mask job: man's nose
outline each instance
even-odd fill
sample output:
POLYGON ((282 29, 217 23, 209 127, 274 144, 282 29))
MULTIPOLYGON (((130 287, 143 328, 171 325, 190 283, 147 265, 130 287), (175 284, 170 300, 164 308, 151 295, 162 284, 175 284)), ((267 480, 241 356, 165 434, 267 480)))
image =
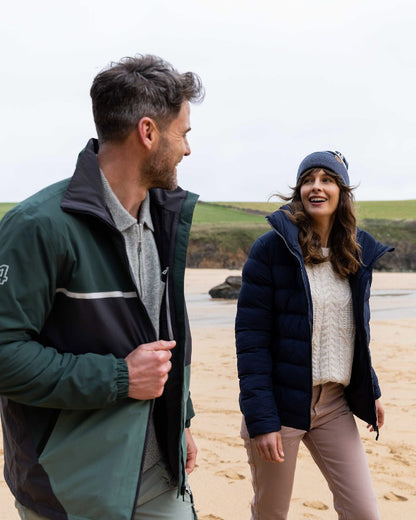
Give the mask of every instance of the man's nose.
POLYGON ((189 144, 187 140, 185 146, 185 151, 184 156, 189 156, 191 153, 191 149, 189 144))

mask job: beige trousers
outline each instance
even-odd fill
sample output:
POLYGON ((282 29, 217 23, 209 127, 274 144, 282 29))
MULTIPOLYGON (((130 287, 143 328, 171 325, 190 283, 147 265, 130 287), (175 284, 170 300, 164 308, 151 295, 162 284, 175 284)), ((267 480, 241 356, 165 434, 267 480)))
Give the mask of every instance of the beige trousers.
POLYGON ((380 520, 369 470, 362 444, 353 415, 345 399, 342 384, 328 383, 314 387, 311 408, 311 428, 309 432, 283 426, 281 431, 285 461, 281 463, 266 462, 258 455, 254 441, 250 439, 243 419, 241 433, 247 451, 249 464, 251 469, 254 494, 251 509, 252 513, 251 520, 286 520, 289 509, 299 445, 301 441, 305 444, 326 480, 333 495, 335 509, 340 520, 380 520))
MULTIPOLYGON (((133 520, 197 520, 197 516, 194 505, 192 494, 188 485, 185 497, 178 496, 177 487, 171 483, 172 478, 169 471, 163 462, 159 462, 143 473, 141 487, 133 520)), ((15 504, 20 516, 21 520, 48 520, 48 519, 25 507, 16 501, 15 504)))

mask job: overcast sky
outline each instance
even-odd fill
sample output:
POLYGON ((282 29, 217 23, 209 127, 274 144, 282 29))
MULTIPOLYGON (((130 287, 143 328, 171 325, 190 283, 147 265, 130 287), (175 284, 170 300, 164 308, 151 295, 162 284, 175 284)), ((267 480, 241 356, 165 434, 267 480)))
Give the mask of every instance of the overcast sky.
POLYGON ((160 0, 73 0, 64 3, 53 0, 16 0, 3 5, 0 19, 1 77, 1 168, 0 201, 19 201, 48 184, 72 175, 77 155, 89 138, 96 135, 91 112, 89 89, 94 76, 111 61, 141 52, 161 55, 182 72, 190 70, 200 75, 206 88, 206 98, 203 104, 192 107, 190 140, 192 154, 180 164, 178 171, 180 186, 200 194, 201 200, 265 201, 275 191, 286 193, 294 182, 297 168, 303 157, 312 151, 334 149, 341 151, 350 162, 350 177, 353 184, 359 184, 355 195, 358 200, 416 199, 416 2, 412 0, 160 0))

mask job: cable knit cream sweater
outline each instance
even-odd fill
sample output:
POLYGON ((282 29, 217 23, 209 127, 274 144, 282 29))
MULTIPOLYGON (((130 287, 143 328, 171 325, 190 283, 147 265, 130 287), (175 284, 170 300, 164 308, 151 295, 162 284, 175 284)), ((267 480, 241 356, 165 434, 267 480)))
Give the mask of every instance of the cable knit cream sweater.
MULTIPOLYGON (((313 386, 330 382, 340 383, 345 386, 349 384, 351 373, 354 348, 355 327, 353 315, 351 291, 348 280, 340 277, 334 270, 330 262, 319 264, 310 264, 306 266, 312 296, 313 312, 312 359, 313 386)), ((324 256, 329 254, 329 248, 323 248, 324 256)))

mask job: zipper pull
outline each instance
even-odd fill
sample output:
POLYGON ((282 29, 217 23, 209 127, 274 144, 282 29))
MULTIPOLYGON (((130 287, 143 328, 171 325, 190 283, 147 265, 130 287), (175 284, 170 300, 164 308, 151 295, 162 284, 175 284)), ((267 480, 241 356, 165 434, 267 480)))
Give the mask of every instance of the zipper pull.
POLYGON ((169 269, 169 267, 166 267, 161 273, 161 281, 164 283, 166 283, 168 275, 169 269))

